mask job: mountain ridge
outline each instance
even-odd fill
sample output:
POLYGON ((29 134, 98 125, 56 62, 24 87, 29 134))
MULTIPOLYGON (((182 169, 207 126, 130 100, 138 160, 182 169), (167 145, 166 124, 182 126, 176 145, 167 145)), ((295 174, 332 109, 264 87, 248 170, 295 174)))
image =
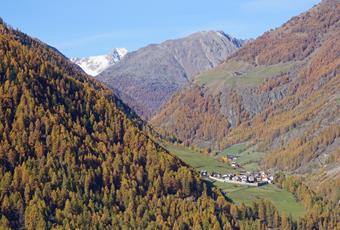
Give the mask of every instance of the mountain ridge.
POLYGON ((164 42, 159 44, 152 44, 130 53, 119 63, 110 67, 98 75, 97 79, 117 90, 129 95, 130 98, 121 98, 146 120, 162 105, 168 100, 170 96, 178 90, 197 74, 216 65, 222 61, 230 54, 242 45, 245 41, 236 39, 223 33, 214 31, 208 31, 204 32, 198 32, 183 38, 170 40, 164 42), (140 108, 133 107, 137 102, 140 106, 140 108))

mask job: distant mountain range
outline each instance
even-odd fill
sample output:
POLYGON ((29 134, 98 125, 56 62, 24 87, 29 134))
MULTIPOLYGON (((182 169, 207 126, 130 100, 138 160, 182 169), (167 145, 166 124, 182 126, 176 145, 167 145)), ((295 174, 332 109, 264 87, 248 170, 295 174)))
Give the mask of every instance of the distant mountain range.
POLYGON ((109 67, 97 76, 97 79, 105 83, 119 93, 123 100, 141 116, 147 120, 176 92, 184 85, 190 81, 194 76, 219 64, 243 45, 245 41, 231 37, 223 32, 217 31, 208 31, 204 32, 198 32, 184 38, 166 41, 160 44, 152 44, 128 54, 118 63, 109 67))
POLYGON ((71 58, 70 60, 81 67, 86 73, 92 76, 96 76, 108 67, 117 63, 128 53, 127 49, 123 48, 115 48, 109 53, 110 54, 85 57, 71 58))

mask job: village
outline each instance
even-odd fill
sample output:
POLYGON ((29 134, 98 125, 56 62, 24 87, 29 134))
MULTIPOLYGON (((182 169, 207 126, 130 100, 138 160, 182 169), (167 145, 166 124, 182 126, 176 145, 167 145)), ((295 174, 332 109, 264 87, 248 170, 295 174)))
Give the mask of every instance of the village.
POLYGON ((210 175, 206 170, 202 170, 200 173, 201 177, 206 177, 211 179, 217 181, 236 184, 252 186, 260 186, 273 183, 273 176, 268 174, 263 171, 259 172, 242 172, 237 174, 235 173, 229 173, 223 174, 215 172, 211 172, 210 175))
MULTIPOLYGON (((230 183, 242 185, 253 186, 260 186, 273 183, 274 177, 268 172, 261 171, 257 172, 251 172, 241 171, 238 173, 227 173, 223 174, 216 172, 211 172, 210 174, 205 170, 201 170, 200 172, 200 176, 208 178, 215 181, 230 183)), ((237 169, 241 169, 241 166, 236 162, 237 158, 238 157, 231 155, 226 156, 231 167, 237 169)))

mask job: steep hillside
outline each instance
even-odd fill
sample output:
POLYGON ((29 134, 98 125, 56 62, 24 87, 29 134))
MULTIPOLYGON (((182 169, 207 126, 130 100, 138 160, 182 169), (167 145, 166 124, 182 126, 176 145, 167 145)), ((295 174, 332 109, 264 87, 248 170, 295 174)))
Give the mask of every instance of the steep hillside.
POLYGON ((122 229, 191 229, 225 229, 278 227, 282 225, 293 226, 291 219, 282 219, 273 205, 267 202, 262 202, 251 207, 237 206, 226 201, 222 195, 201 181, 193 170, 155 143, 128 118, 129 109, 105 87, 86 75, 75 65, 54 49, 20 32, 7 27, 0 19, 0 186, 0 229, 122 229), (267 210, 270 216, 258 215, 260 209, 267 210))
POLYGON ((336 33, 332 34, 325 40, 325 44, 319 48, 311 58, 305 67, 300 70, 301 84, 296 86, 294 94, 281 100, 274 105, 270 106, 260 113, 250 122, 242 125, 234 130, 226 141, 231 142, 248 139, 254 140, 261 143, 261 148, 272 151, 265 162, 268 167, 278 167, 285 170, 294 170, 298 169, 302 172, 307 173, 309 169, 325 166, 333 154, 340 149, 340 105, 339 101, 340 95, 340 59, 338 55, 340 51, 339 29, 336 33))
POLYGON ((212 68, 224 60, 244 43, 221 32, 209 31, 211 32, 199 32, 181 39, 171 40, 155 45, 150 45, 128 54, 121 62, 109 68, 99 75, 97 79, 105 83, 116 90, 122 92, 122 99, 135 110, 138 114, 147 119, 157 111, 171 96, 196 75, 205 70, 212 68))
POLYGON ((114 48, 109 54, 105 55, 101 55, 85 57, 71 58, 70 60, 81 67, 86 73, 92 76, 96 76, 110 66, 115 64, 119 62, 127 53, 127 50, 124 48, 114 48))
POLYGON ((223 149, 231 144, 247 141, 257 146, 258 150, 268 153, 263 162, 264 167, 277 169, 306 176, 306 182, 317 191, 322 191, 334 201, 340 200, 340 190, 334 185, 339 184, 340 166, 339 156, 340 142, 340 74, 340 2, 335 0, 327 0, 322 2, 307 12, 291 19, 280 28, 266 33, 254 41, 247 44, 221 65, 196 77, 192 86, 186 88, 177 95, 173 97, 160 113, 151 120, 152 124, 164 132, 175 134, 178 138, 190 144, 223 149), (314 183, 322 178, 323 183, 314 183))
POLYGON ((184 141, 203 146, 212 146, 218 148, 224 148, 223 140, 231 129, 249 121, 253 117, 271 107, 279 108, 278 104, 282 101, 280 109, 290 110, 294 104, 287 100, 292 96, 303 100, 318 88, 322 87, 326 82, 336 75, 338 53, 335 38, 339 30, 339 3, 335 1, 323 1, 322 3, 305 13, 293 18, 278 29, 266 33, 257 39, 247 44, 230 57, 226 62, 211 70, 202 73, 195 78, 191 86, 187 87, 173 97, 151 121, 153 125, 167 132, 175 134, 184 141), (220 125, 209 125, 209 121, 215 118, 220 125), (298 94, 298 89, 305 94, 298 94), (328 46, 334 46, 329 51, 328 46), (333 62, 327 65, 327 61, 333 62), (306 76, 310 77, 306 81, 306 76))

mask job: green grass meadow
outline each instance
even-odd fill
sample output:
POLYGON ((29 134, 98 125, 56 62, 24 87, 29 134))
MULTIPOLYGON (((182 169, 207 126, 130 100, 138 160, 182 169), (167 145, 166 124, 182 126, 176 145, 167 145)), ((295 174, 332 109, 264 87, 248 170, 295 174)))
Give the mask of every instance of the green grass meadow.
POLYGON ((219 182, 214 182, 213 184, 219 187, 223 191, 225 192, 226 196, 233 200, 235 203, 239 204, 243 203, 246 205, 251 205, 254 200, 261 199, 266 199, 271 201, 278 209, 280 213, 291 214, 295 218, 302 217, 305 213, 305 209, 301 203, 297 201, 293 194, 285 190, 281 189, 276 186, 272 184, 264 186, 258 187, 240 186, 227 183, 219 182))
MULTIPOLYGON (((259 168, 258 162, 265 154, 256 152, 253 147, 247 148, 246 144, 242 143, 230 147, 221 152, 215 157, 209 156, 188 148, 167 144, 164 145, 168 150, 170 152, 198 171, 204 169, 211 173, 213 171, 222 173, 233 172, 237 172, 237 170, 231 167, 229 164, 218 161, 217 157, 229 154, 235 155, 239 157, 237 161, 245 168, 242 169, 255 170, 259 168)), ((226 193, 226 196, 238 204, 243 203, 250 206, 254 200, 261 199, 266 199, 271 201, 278 209, 282 213, 291 214, 293 218, 297 218, 301 216, 306 212, 302 204, 296 200, 293 194, 272 184, 259 187, 253 187, 237 185, 226 183, 213 181, 212 183, 226 193)))
POLYGON ((237 172, 228 164, 220 161, 219 162, 216 158, 206 155, 205 155, 194 150, 190 150, 190 149, 179 146, 176 146, 168 144, 164 146, 168 149, 169 153, 170 152, 178 157, 186 163, 198 171, 202 170, 203 169, 207 170, 209 172, 215 171, 216 172, 223 173, 233 171, 237 172))
POLYGON ((196 77, 196 82, 201 85, 214 86, 217 84, 236 85, 241 85, 239 86, 248 85, 258 85, 264 81, 267 78, 277 75, 281 73, 287 73, 294 65, 291 63, 285 63, 267 66, 257 66, 255 67, 245 63, 239 62, 231 61, 211 70, 204 72, 196 77), (235 76, 236 71, 239 75, 235 76))
POLYGON ((248 148, 246 143, 241 143, 232 146, 224 150, 217 155, 219 156, 223 156, 232 155, 237 157, 236 161, 244 170, 249 171, 254 171, 259 170, 259 164, 265 154, 262 152, 257 152, 254 146, 249 147, 248 148))

